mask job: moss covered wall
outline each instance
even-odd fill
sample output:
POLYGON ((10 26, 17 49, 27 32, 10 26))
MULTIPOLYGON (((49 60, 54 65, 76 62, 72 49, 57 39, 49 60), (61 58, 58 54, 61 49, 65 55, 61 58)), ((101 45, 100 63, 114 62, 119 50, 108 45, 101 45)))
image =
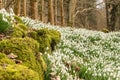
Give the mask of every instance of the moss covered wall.
POLYGON ((31 69, 28 69, 30 68, 19 64, 15 64, 13 60, 8 59, 6 55, 4 53, 0 53, 0 80, 40 80, 39 77, 38 73, 31 69))
POLYGON ((37 72, 38 72, 39 76, 39 79, 42 80, 43 80, 43 74, 44 72, 42 68, 42 63, 44 63, 40 61, 43 61, 39 58, 41 58, 38 52, 39 50, 39 46, 38 42, 31 38, 25 37, 27 38, 17 38, 7 39, 0 41, 0 52, 3 52, 7 55, 11 53, 12 53, 18 56, 18 57, 17 59, 22 61, 22 65, 24 65, 33 70, 37 72))
POLYGON ((28 33, 28 36, 38 41, 39 43, 40 48, 39 46, 39 48, 40 52, 45 53, 45 52, 50 53, 55 49, 55 47, 60 41, 61 36, 59 32, 55 30, 49 30, 46 28, 43 29, 35 30, 28 33))
MULTIPOLYGON (((54 30, 48 30, 47 28, 43 29, 35 30, 29 28, 23 24, 21 18, 17 16, 14 16, 14 23, 6 25, 11 28, 7 29, 9 28, 6 28, 3 30, 1 29, 5 28, 3 26, 4 25, 0 23, 0 29, 1 31, 0 35, 4 35, 4 37, 0 38, 0 80, 44 80, 44 71, 45 71, 47 67, 43 57, 41 54, 44 54, 45 52, 50 53, 54 50, 56 45, 59 43, 60 39, 60 34, 58 31, 54 30), (13 54, 17 56, 17 58, 13 59, 9 59, 7 56, 10 54, 13 54), (15 61, 20 61, 19 64, 15 61), (5 31, 7 32, 4 32, 5 31)), ((2 18, 1 20, 3 21, 2 18)))

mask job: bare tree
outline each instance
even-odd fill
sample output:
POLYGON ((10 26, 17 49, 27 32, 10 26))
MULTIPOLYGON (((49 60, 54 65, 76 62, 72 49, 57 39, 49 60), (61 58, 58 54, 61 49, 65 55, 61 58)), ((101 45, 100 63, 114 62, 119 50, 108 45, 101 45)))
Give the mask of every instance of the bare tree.
POLYGON ((96 10, 95 12, 96 6, 96 0, 77 0, 76 6, 76 10, 74 14, 74 18, 73 16, 74 20, 74 25, 77 26, 85 28, 91 28, 89 27, 96 28, 97 26, 97 19, 95 18, 96 16, 96 10))
POLYGON ((112 0, 105 0, 106 6, 106 16, 107 22, 107 26, 110 31, 119 30, 120 28, 120 1, 112 0))

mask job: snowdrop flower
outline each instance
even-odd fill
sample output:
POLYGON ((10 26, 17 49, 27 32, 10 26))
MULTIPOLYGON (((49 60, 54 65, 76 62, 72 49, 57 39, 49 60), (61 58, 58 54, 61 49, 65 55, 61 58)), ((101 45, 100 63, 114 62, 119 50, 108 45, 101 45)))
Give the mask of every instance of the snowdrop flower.
MULTIPOLYGON (((85 72, 86 72, 85 76, 87 76, 87 74, 89 71, 93 73, 92 74, 91 78, 96 76, 100 76, 104 78, 104 77, 108 77, 108 80, 113 80, 111 79, 115 78, 115 80, 119 80, 120 78, 120 65, 119 61, 120 53, 119 55, 120 46, 120 42, 116 43, 114 40, 120 39, 120 32, 115 32, 107 33, 107 34, 102 32, 96 31, 92 31, 84 29, 78 29, 66 27, 62 28, 58 26, 53 26, 49 24, 45 24, 41 22, 35 21, 29 18, 23 18, 23 20, 25 23, 27 25, 34 28, 47 28, 57 30, 61 33, 61 41, 59 45, 58 46, 59 48, 55 51, 54 51, 52 55, 48 55, 47 59, 48 58, 49 59, 53 66, 52 65, 52 70, 58 72, 56 71, 61 71, 59 75, 62 79, 65 75, 67 78, 67 80, 76 80, 78 76, 71 73, 69 72, 74 71, 71 67, 68 67, 66 66, 64 61, 68 62, 69 63, 74 62, 79 65, 81 65, 87 68, 85 72)), ((77 74, 77 72, 74 73, 77 74)), ((98 78, 97 80, 99 80, 98 78)))

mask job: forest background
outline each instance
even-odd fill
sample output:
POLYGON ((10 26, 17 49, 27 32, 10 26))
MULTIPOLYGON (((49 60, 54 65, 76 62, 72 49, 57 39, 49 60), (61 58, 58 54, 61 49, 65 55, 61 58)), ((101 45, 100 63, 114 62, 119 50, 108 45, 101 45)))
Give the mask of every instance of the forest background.
POLYGON ((95 30, 100 30, 107 29, 111 31, 115 31, 120 30, 120 0, 0 0, 0 9, 4 8, 8 10, 9 12, 9 8, 13 8, 16 15, 20 16, 24 16, 29 17, 33 19, 39 20, 45 23, 49 23, 53 25, 68 26, 80 28, 85 28, 95 30))

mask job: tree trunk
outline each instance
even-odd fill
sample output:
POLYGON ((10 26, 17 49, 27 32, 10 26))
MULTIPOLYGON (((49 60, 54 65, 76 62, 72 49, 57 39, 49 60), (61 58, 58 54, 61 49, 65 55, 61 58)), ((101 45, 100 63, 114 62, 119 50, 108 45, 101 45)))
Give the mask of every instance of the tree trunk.
POLYGON ((113 0, 106 0, 106 14, 107 22, 107 26, 110 31, 119 30, 120 26, 119 27, 120 23, 120 2, 115 3, 113 0))
POLYGON ((74 26, 74 19, 75 21, 74 17, 75 18, 74 14, 75 16, 75 11, 77 0, 70 0, 69 7, 69 24, 70 22, 71 26, 74 26))
POLYGON ((38 17, 38 5, 37 0, 30 0, 31 10, 31 18, 36 19, 37 21, 38 17))
POLYGON ((53 26, 54 22, 54 18, 53 5, 53 0, 48 0, 48 22, 50 22, 53 26))
POLYGON ((16 15, 20 16, 21 10, 21 0, 16 0, 15 2, 14 11, 16 15))
POLYGON ((36 0, 34 3, 34 19, 38 19, 38 4, 36 0))
POLYGON ((64 9, 63 0, 60 0, 61 8, 61 26, 65 26, 65 20, 64 13, 64 9))
POLYGON ((0 9, 2 9, 2 0, 0 0, 0 9))
POLYGON ((41 6, 42 4, 41 9, 41 22, 42 20, 44 23, 44 19, 45 15, 43 14, 45 14, 44 9, 45 4, 44 6, 44 0, 41 0, 41 6))
POLYGON ((109 5, 107 2, 109 1, 105 0, 106 8, 106 17, 107 27, 109 30, 109 15, 108 11, 109 5))
MULTIPOLYGON (((120 5, 118 5, 117 9, 116 18, 117 16, 115 26, 115 30, 120 30, 120 5)), ((120 3, 119 2, 119 4, 120 4, 120 3)))
POLYGON ((54 24, 57 25, 57 0, 54 0, 54 5, 55 3, 54 8, 54 14, 55 12, 54 17, 54 24))
POLYGON ((26 16, 26 0, 23 0, 23 16, 26 16))

